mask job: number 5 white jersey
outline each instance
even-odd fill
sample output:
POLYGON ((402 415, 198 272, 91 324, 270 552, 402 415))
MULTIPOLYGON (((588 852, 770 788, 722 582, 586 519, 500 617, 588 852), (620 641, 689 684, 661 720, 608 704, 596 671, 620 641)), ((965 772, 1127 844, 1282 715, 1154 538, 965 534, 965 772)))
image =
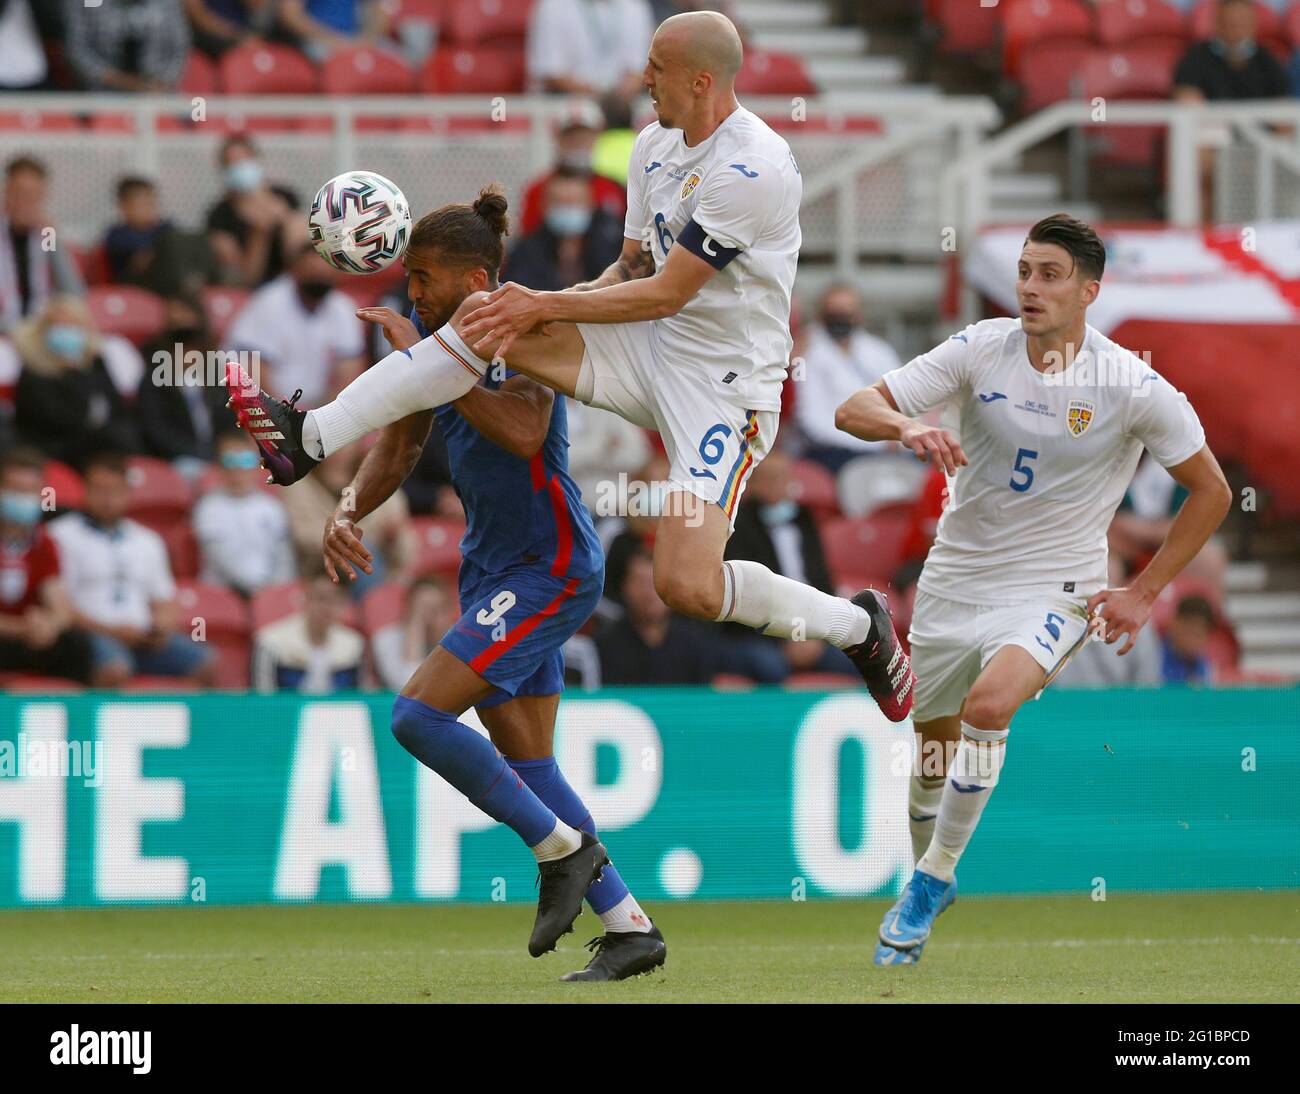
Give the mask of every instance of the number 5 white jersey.
POLYGON ((947 403, 959 413, 959 436, 969 464, 959 469, 918 585, 921 590, 950 600, 979 604, 998 604, 1063 594, 1086 598, 1105 586, 1107 575, 1107 529, 1133 475, 1144 445, 1164 467, 1178 465, 1204 446, 1204 432, 1187 398, 1136 356, 1089 326, 1072 368, 1047 376, 1031 366, 1020 319, 1000 318, 977 323, 883 378, 903 414, 914 416, 947 403))
POLYGON ((683 131, 652 123, 639 133, 630 156, 625 236, 648 244, 658 270, 676 242, 719 270, 678 314, 654 321, 657 357, 664 366, 706 370, 719 399, 750 410, 779 410, 781 389, 792 345, 789 329, 791 295, 801 238, 798 216, 802 190, 800 172, 786 141, 749 110, 739 107, 707 138, 694 147, 686 146, 683 131))

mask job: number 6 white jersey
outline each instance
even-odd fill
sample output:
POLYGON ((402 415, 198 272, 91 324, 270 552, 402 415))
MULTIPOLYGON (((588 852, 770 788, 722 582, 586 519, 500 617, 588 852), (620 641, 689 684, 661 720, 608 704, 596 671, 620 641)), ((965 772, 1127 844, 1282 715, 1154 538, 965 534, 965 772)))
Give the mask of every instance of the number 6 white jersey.
POLYGON ((683 131, 652 123, 639 133, 630 156, 625 236, 646 242, 659 269, 676 242, 719 270, 678 314, 654 321, 657 359, 665 366, 707 370, 718 398, 745 409, 777 411, 792 344, 789 328, 791 296, 801 238, 798 215, 803 185, 788 143, 751 111, 738 106, 710 136, 693 147, 686 146, 683 131))
POLYGON ((1107 529, 1133 475, 1144 445, 1163 467, 1178 465, 1204 446, 1204 431, 1186 398, 1142 360, 1089 326, 1072 368, 1047 376, 1031 366, 1020 319, 1000 318, 977 323, 882 378, 903 413, 912 417, 945 403, 958 412, 960 441, 970 463, 958 470, 918 587, 937 597, 977 604, 999 604, 1064 593, 1085 599, 1105 586, 1107 575, 1107 529))

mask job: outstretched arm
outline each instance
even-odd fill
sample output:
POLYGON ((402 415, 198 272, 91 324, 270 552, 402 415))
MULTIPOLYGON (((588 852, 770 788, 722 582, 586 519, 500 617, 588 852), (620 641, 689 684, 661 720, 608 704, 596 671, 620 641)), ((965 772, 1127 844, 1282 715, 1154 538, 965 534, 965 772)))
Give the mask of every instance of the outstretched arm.
POLYGON ((618 259, 594 280, 577 284, 564 291, 589 291, 640 279, 654 274, 654 264, 652 255, 646 242, 639 239, 625 237, 622 250, 618 259))

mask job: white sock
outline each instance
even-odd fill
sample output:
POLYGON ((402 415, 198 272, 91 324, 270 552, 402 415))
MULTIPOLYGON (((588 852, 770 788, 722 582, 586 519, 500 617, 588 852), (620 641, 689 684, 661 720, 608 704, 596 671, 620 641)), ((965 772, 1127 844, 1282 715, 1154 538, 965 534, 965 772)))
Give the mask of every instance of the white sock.
POLYGON ((996 786, 1004 760, 1007 730, 981 730, 962 722, 962 737, 944 785, 931 843, 917 864, 917 868, 942 880, 952 881, 958 861, 968 844, 992 790, 996 786))
POLYGON ((630 892, 618 904, 598 915, 606 931, 627 933, 631 932, 648 933, 652 925, 648 916, 639 905, 630 892))
POLYGON ((909 781, 908 814, 914 864, 920 860, 930 845, 934 833, 937 814, 944 791, 945 779, 942 775, 936 777, 912 775, 909 781))
POLYGON ((370 367, 343 389, 332 402, 307 412, 303 427, 303 442, 308 454, 320 460, 367 434, 417 412, 451 402, 470 391, 491 365, 473 354, 448 323, 430 336, 408 350, 394 351, 370 367))
POLYGON ((556 825, 552 832, 540 842, 530 848, 538 863, 552 861, 571 854, 580 848, 582 840, 581 833, 557 818, 556 825))
POLYGON ((775 573, 759 562, 730 560, 723 563, 724 592, 722 609, 716 620, 741 623, 781 638, 820 639, 840 648, 856 645, 868 638, 872 622, 866 611, 846 598, 826 594, 812 587, 775 573))

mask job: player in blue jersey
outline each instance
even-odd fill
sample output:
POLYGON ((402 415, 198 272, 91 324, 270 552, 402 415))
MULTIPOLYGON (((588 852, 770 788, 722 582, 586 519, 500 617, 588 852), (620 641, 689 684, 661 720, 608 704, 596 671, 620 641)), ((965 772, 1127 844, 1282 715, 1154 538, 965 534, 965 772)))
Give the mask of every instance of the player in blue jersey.
MULTIPOLYGON (((501 367, 454 402, 416 413, 384 428, 324 531, 326 566, 334 580, 372 569, 356 523, 391 495, 412 470, 436 418, 446 440, 453 480, 467 516, 459 581, 462 616, 402 690, 394 705, 393 732, 404 747, 494 818, 513 827, 538 858, 541 881, 537 920, 528 948, 534 957, 553 949, 560 934, 571 930, 584 894, 606 928, 586 969, 566 975, 565 980, 619 980, 661 966, 667 954, 663 937, 631 895, 598 841, 590 812, 559 771, 551 748, 560 693, 564 687, 562 644, 587 621, 602 592, 603 553, 578 488, 567 472, 566 408, 550 389, 501 367), (473 705, 491 736, 491 744, 457 717, 473 705)), ((409 320, 386 308, 361 309, 360 316, 378 324, 397 351, 414 346, 442 326, 470 293, 496 287, 507 225, 506 200, 498 190, 487 190, 472 204, 446 205, 418 221, 404 258, 414 310, 409 320)))

